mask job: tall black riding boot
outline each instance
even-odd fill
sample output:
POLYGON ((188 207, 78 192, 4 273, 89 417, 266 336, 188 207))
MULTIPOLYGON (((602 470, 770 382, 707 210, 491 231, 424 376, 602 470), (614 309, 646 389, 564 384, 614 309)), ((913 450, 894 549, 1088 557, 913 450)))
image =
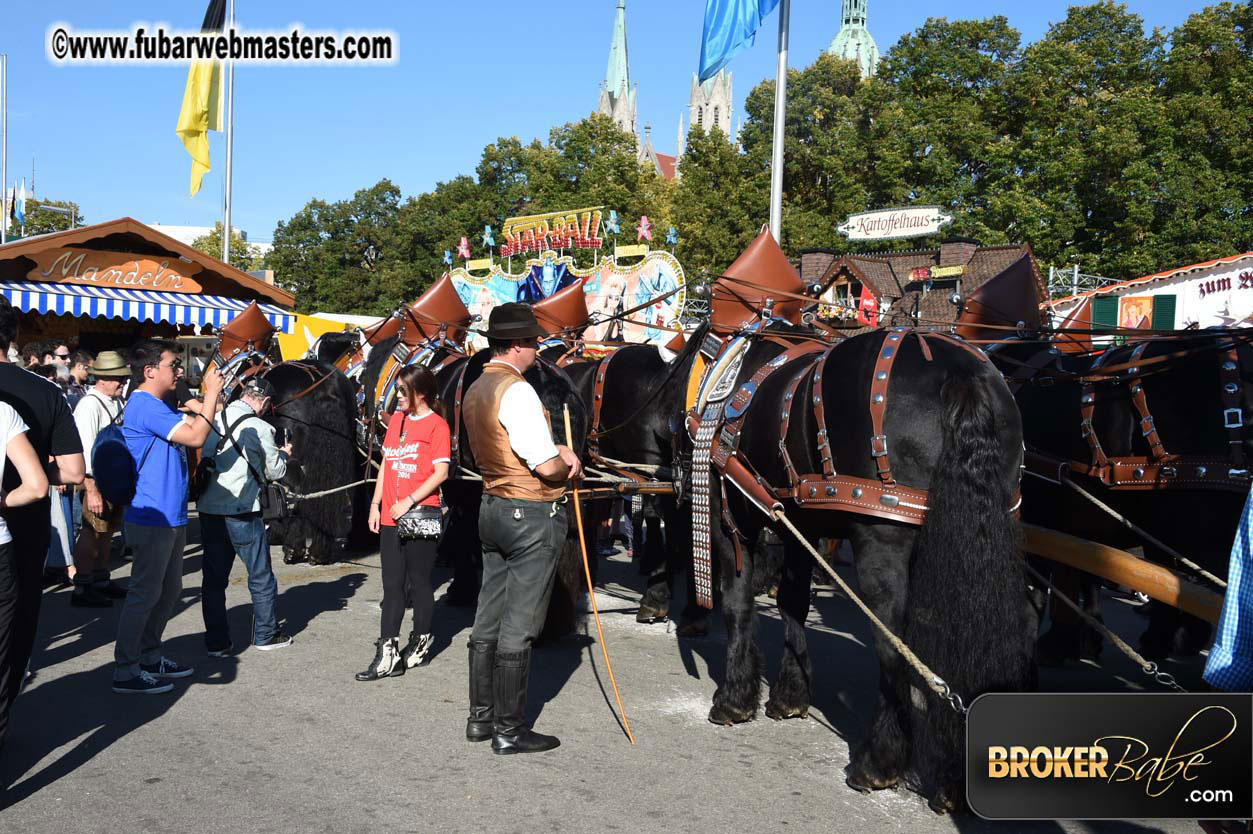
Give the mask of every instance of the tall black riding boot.
POLYGON ((468 641, 469 653, 469 693, 470 711, 466 729, 466 737, 468 741, 475 742, 488 741, 493 737, 493 679, 496 651, 496 642, 477 641, 472 639, 468 641))
POLYGON ((497 754, 510 754, 548 751, 560 745, 557 737, 535 733, 524 725, 524 720, 531 656, 531 649, 516 652, 496 652, 496 662, 493 684, 494 706, 495 710, 492 743, 492 751, 497 754))

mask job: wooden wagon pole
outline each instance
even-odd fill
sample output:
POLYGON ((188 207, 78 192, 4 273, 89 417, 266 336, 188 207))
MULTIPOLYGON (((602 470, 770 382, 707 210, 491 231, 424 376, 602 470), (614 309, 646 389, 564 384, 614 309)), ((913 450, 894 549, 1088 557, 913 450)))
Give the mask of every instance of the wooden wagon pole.
POLYGON ((1034 525, 1023 523, 1024 548, 1028 552, 1109 580, 1137 591, 1214 624, 1219 622, 1223 599, 1221 595, 1184 579, 1176 572, 1137 557, 1126 551, 1034 525))

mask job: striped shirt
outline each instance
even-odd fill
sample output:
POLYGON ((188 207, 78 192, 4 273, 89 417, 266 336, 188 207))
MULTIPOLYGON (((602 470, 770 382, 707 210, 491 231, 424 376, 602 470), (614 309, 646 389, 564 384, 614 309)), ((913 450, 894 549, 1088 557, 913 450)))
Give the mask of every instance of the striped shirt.
POLYGON ((1208 683, 1221 690, 1247 692, 1253 689, 1253 491, 1246 502, 1231 552, 1226 593, 1214 644, 1210 650, 1203 676, 1208 683))

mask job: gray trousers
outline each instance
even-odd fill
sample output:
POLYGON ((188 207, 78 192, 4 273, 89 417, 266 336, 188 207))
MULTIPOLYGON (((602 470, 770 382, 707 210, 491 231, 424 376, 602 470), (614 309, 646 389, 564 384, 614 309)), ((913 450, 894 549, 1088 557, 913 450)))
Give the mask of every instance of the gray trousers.
POLYGON ((157 663, 161 657, 162 634, 182 590, 183 555, 186 541, 186 527, 155 527, 126 522, 124 526, 126 539, 133 552, 131 580, 119 619, 118 634, 115 650, 114 680, 125 680, 139 675, 141 663, 147 665, 157 663))
POLYGON ((558 555, 566 537, 568 518, 565 504, 555 504, 483 495, 478 525, 483 557, 483 575, 471 640, 495 642, 499 652, 517 652, 528 648, 542 627, 553 585, 558 555))

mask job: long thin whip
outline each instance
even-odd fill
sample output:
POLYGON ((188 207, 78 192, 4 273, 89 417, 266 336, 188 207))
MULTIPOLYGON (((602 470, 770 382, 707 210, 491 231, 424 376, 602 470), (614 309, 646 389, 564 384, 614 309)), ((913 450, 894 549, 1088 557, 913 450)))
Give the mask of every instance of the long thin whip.
MULTIPOLYGON (((631 745, 634 746, 635 742, 619 692, 607 649, 596 601, 594 588, 591 577, 581 512, 579 489, 575 487, 574 492, 574 504, 578 536, 589 596, 595 620, 599 641, 624 728, 631 745)), ((567 445, 573 448, 573 437, 571 427, 569 407, 563 405, 563 416, 567 445)))

